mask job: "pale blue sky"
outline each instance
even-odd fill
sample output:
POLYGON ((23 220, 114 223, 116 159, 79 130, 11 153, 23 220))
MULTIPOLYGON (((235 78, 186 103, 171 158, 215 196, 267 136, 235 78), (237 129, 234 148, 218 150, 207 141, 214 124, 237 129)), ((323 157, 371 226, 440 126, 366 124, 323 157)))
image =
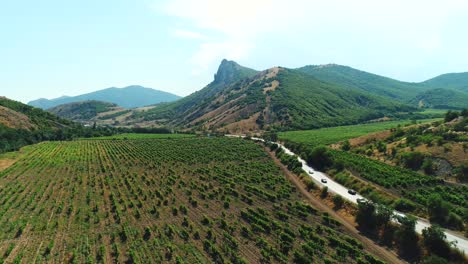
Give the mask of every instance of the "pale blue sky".
POLYGON ((406 81, 421 81, 443 73, 468 71, 468 1, 377 0, 239 0, 235 1, 215 0, 174 0, 170 1, 142 0, 0 0, 0 94, 24 102, 42 97, 53 98, 63 95, 76 95, 113 86, 119 87, 136 84, 184 95, 200 89, 211 81, 221 58, 233 59, 243 65, 257 69, 263 69, 275 66, 298 67, 309 64, 337 63, 406 81))

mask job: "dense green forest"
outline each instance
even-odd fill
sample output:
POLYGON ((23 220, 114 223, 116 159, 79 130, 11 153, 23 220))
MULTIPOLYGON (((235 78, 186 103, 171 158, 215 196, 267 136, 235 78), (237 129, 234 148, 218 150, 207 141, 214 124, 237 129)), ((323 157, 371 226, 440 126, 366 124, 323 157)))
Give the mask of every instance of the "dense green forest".
POLYGON ((419 93, 428 89, 428 87, 412 83, 403 82, 393 79, 359 70, 346 66, 332 64, 327 65, 311 65, 298 68, 299 71, 303 72, 323 81, 331 83, 339 84, 352 90, 364 91, 370 94, 397 100, 403 102, 415 96, 419 93))
POLYGON ((278 75, 279 87, 271 95, 272 109, 284 123, 279 129, 307 129, 334 126, 357 123, 373 119, 376 119, 395 112, 407 112, 415 109, 405 105, 380 97, 369 95, 363 92, 348 90, 338 85, 321 82, 314 78, 295 70, 291 70, 283 69, 278 75))
POLYGON ((461 73, 445 74, 423 82, 417 83, 404 82, 382 76, 351 68, 351 67, 333 64, 327 65, 312 65, 299 68, 298 70, 326 82, 338 84, 351 90, 364 91, 369 94, 396 100, 400 102, 409 104, 414 107, 453 109, 460 109, 468 106, 468 73, 461 73))

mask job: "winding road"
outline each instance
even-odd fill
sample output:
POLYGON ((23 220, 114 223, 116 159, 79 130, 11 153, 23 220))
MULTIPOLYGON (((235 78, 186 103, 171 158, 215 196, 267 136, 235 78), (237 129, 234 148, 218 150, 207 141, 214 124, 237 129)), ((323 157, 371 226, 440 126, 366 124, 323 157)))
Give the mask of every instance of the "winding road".
MULTIPOLYGON (((277 142, 271 142, 276 144, 282 148, 286 154, 290 155, 294 155, 298 156, 298 161, 302 163, 302 168, 314 181, 320 188, 327 186, 329 191, 333 193, 338 194, 347 200, 357 205, 357 199, 365 199, 364 197, 358 194, 352 195, 348 193, 348 188, 347 188, 336 182, 330 177, 323 172, 317 171, 308 165, 307 165, 306 161, 301 158, 283 145, 277 142), (326 179, 328 183, 322 183, 321 180, 326 179)), ((468 240, 460 235, 456 234, 449 230, 444 229, 444 232, 446 236, 447 241, 451 242, 456 247, 468 255, 468 240)), ((417 218, 415 229, 419 234, 422 234, 422 230, 432 225, 425 219, 417 218)), ((260 141, 265 142, 265 140, 261 138, 252 137, 251 139, 255 141, 260 141)), ((394 211, 394 215, 405 216, 402 212, 394 211)), ((226 136, 233 137, 242 137, 244 136, 230 135, 226 136)))

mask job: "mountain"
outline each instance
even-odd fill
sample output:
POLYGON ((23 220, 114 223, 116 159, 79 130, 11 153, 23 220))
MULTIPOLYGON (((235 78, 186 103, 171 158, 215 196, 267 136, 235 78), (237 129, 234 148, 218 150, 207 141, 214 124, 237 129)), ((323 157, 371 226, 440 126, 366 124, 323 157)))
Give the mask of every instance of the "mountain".
POLYGON ((421 107, 429 108, 448 109, 462 109, 468 107, 468 94, 461 91, 450 89, 438 88, 428 90, 419 94, 410 101, 414 104, 417 104, 421 107))
POLYGON ((156 104, 163 102, 169 102, 174 101, 180 98, 179 96, 166 92, 140 86, 130 86, 122 88, 117 88, 113 87, 77 96, 65 96, 58 98, 49 100, 47 99, 39 99, 30 102, 27 104, 44 109, 48 109, 63 104, 90 100, 94 100, 108 102, 116 104, 122 107, 129 108, 139 107, 156 104))
POLYGON ((165 120, 184 117, 182 116, 187 115, 197 106, 206 105, 211 103, 212 97, 223 90, 227 86, 241 80, 250 78, 257 74, 258 71, 242 66, 233 61, 230 61, 223 59, 219 67, 217 72, 214 76, 214 80, 204 88, 190 95, 172 103, 161 104, 145 112, 141 112, 135 113, 134 117, 146 120, 165 120))
POLYGON ((402 102, 406 102, 420 93, 431 88, 418 83, 412 83, 404 82, 378 75, 359 70, 346 66, 331 64, 326 65, 311 65, 296 69, 297 70, 310 75, 322 81, 337 84, 347 88, 364 92, 374 95, 396 100, 402 102))
POLYGON ((113 111, 124 111, 125 109, 116 105, 116 104, 100 101, 90 100, 88 101, 76 102, 65 104, 60 105, 49 109, 47 111, 62 118, 71 120, 76 121, 88 121, 98 116, 99 114, 106 113, 113 111))
POLYGON ((254 131, 272 128, 285 129, 305 129, 354 123, 379 118, 387 114, 400 111, 415 110, 396 101, 369 94, 359 90, 353 90, 339 84, 324 82, 315 78, 301 70, 276 67, 260 72, 243 67, 234 62, 223 60, 215 76, 214 81, 201 90, 176 102, 157 106, 147 111, 134 114, 133 118, 140 118, 144 120, 154 120, 176 126, 188 128, 198 128, 236 132, 243 132, 254 131))
POLYGON ((463 72, 465 73, 450 73, 441 75, 423 82, 422 83, 422 84, 430 87, 443 88, 449 88, 461 91, 466 92, 468 93, 468 72, 463 72))
POLYGON ((322 81, 337 84, 352 90, 363 91, 373 95, 395 100, 404 103, 408 103, 414 106, 435 108, 456 109, 467 107, 468 103, 466 99, 468 95, 468 73, 453 73, 445 74, 423 82, 417 83, 404 82, 362 71, 346 66, 331 64, 326 65, 311 65, 296 69, 322 81))

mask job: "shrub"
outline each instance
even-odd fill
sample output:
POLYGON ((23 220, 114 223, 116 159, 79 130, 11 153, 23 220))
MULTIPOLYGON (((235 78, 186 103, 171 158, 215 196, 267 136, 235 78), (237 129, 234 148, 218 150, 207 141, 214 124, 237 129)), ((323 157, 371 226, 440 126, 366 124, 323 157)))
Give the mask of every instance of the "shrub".
POLYGON ((341 149, 344 151, 347 151, 351 149, 351 145, 349 141, 350 140, 345 140, 347 141, 344 141, 342 147, 341 145, 341 149))
POLYGON ((326 198, 328 195, 328 187, 326 186, 322 188, 320 196, 322 199, 326 198))
POLYGON ((336 209, 340 209, 344 205, 344 201, 343 197, 337 194, 333 197, 334 208, 336 209))

